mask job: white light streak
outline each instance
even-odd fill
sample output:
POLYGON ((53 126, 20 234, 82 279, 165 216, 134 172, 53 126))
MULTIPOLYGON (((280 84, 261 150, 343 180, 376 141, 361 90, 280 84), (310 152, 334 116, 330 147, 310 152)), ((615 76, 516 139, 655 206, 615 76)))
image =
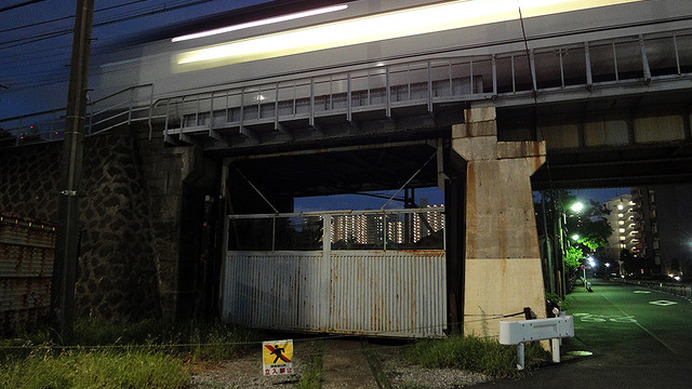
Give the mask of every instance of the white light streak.
POLYGON ((335 12, 347 9, 349 5, 337 5, 335 6, 325 7, 321 8, 274 17, 245 23, 238 24, 216 29, 181 36, 172 38, 171 42, 177 42, 201 38, 225 33, 255 27, 278 23, 327 13, 335 12))
POLYGON ((284 56, 358 44, 411 36, 499 22, 519 20, 519 6, 524 18, 554 14, 612 5, 636 2, 644 0, 459 0, 364 16, 240 40, 205 47, 179 54, 176 58, 177 65, 188 66, 218 66, 284 56))

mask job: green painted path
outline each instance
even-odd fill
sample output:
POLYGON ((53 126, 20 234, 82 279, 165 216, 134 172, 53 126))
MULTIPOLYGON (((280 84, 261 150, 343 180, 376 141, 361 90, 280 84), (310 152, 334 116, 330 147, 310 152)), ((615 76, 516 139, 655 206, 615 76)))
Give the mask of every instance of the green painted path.
POLYGON ((563 363, 543 368, 526 378, 516 381, 500 381, 479 385, 475 387, 550 388, 692 388, 692 303, 687 299, 627 284, 595 280, 592 284, 594 292, 589 293, 578 287, 568 297, 567 313, 575 318, 575 337, 564 342, 562 351, 563 363), (594 355, 587 357, 572 357, 567 354, 574 351, 591 351, 594 355))

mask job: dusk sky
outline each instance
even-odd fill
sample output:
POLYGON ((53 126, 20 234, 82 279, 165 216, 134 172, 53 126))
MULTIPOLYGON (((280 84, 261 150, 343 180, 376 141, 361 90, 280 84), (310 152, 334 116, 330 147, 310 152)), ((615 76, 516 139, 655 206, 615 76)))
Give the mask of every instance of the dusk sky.
MULTIPOLYGON (((52 109, 64 108, 67 95, 67 86, 76 0, 0 0, 0 16, 4 22, 0 30, 0 119, 52 109)), ((269 0, 95 0, 95 6, 92 51, 97 51, 102 47, 146 31, 235 9, 262 3, 269 0)), ((629 193, 629 188, 611 188, 573 191, 577 197, 603 202, 623 193, 629 193)), ((340 199, 344 206, 363 209, 377 209, 387 201, 373 197, 351 195, 340 199)), ((435 188, 417 190, 416 199, 427 198, 431 204, 441 204, 444 200, 442 192, 435 188)), ((319 210, 321 201, 317 199, 298 200, 296 205, 304 210, 319 210)), ((99 70, 91 69, 92 74, 99 70)))
MULTIPOLYGON (((72 36, 77 0, 0 0, 0 76, 0 120, 15 116, 55 109, 64 108, 66 104, 72 36)), ((184 21, 196 19, 222 12, 266 2, 264 0, 96 0, 95 5, 92 52, 102 47, 140 33, 184 21)), ((91 75, 97 70, 90 69, 91 75)))
MULTIPOLYGON (((353 194, 336 196, 299 198, 294 201, 295 212, 303 212, 333 210, 353 209, 358 210, 379 209, 388 201, 385 199, 362 195, 353 194)), ((579 200, 583 201, 594 200, 600 203, 603 203, 617 196, 630 193, 630 188, 599 188, 597 189, 582 189, 570 190, 579 200)), ((427 199, 430 205, 440 205, 444 204, 444 193, 437 188, 423 188, 415 190, 416 203, 420 203, 421 199, 427 199)), ((386 208, 402 208, 402 203, 397 201, 392 201, 386 208)), ((393 195, 397 191, 390 191, 386 192, 378 192, 378 194, 389 196, 393 195)), ((402 198, 401 192, 395 197, 402 198)))

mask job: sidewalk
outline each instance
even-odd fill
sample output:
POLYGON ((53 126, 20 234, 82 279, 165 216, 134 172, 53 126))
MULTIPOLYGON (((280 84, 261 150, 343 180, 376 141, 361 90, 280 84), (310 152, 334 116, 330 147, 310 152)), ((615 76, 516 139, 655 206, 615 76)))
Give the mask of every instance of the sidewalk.
POLYGON ((562 363, 540 368, 527 377, 520 380, 502 380, 473 386, 480 388, 628 388, 678 388, 689 387, 689 381, 692 376, 692 364, 687 349, 692 340, 689 330, 680 324, 689 321, 691 305, 683 299, 675 301, 676 312, 649 304, 648 300, 668 298, 665 294, 641 291, 641 287, 597 280, 592 283, 594 293, 588 293, 581 287, 577 287, 569 297, 568 315, 575 315, 575 337, 564 340, 562 350, 562 363), (592 351, 592 356, 575 357, 569 354, 576 351, 592 351), (672 332, 676 335, 671 339, 678 339, 676 344, 665 335, 672 332))

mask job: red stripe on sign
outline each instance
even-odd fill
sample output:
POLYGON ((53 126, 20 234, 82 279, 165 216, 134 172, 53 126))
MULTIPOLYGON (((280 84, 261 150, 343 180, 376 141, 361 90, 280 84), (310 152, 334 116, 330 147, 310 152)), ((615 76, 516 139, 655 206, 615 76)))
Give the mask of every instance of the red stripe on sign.
MULTIPOLYGON (((285 362, 291 362, 291 360, 287 358, 287 357, 282 354, 280 354, 279 357, 281 359, 285 362)), ((266 345, 264 346, 272 352, 273 356, 274 354, 275 349, 273 346, 269 345, 266 345)))

